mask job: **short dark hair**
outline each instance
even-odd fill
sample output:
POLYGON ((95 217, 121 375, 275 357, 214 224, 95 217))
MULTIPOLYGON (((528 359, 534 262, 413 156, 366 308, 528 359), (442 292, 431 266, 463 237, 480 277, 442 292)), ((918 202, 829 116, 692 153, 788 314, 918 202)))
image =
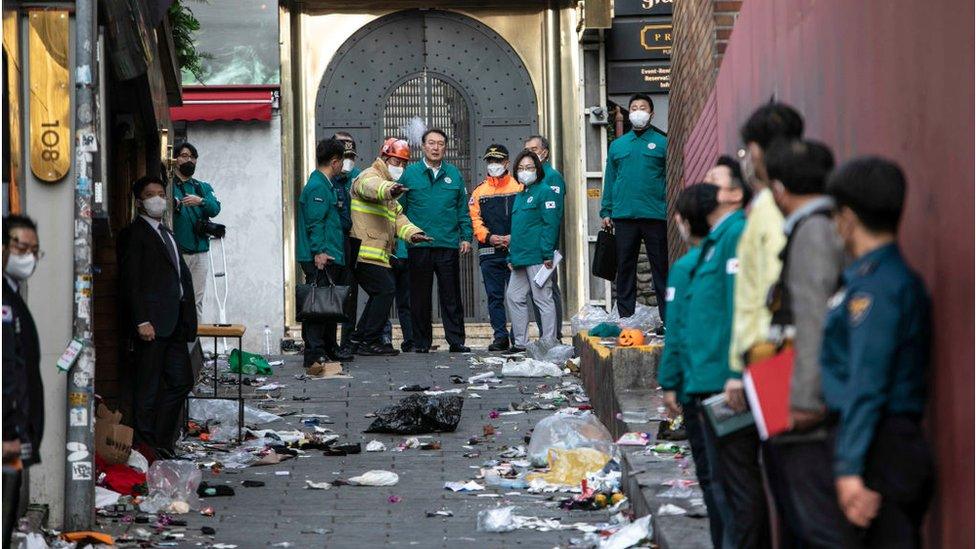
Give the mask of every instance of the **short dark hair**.
POLYGON ((730 171, 733 184, 741 189, 743 193, 743 205, 749 204, 753 196, 753 192, 749 185, 745 183, 742 173, 741 165, 736 159, 729 155, 721 155, 716 162, 716 166, 722 166, 727 167, 730 171))
POLYGON ((448 138, 445 132, 438 128, 430 128, 425 131, 422 135, 421 143, 424 143, 429 134, 434 133, 438 134, 442 136, 446 142, 448 138))
POLYGON ((903 172, 897 164, 884 158, 875 156, 867 156, 853 159, 840 166, 830 177, 827 184, 827 193, 833 197, 838 208, 847 207, 851 209, 867 229, 876 232, 896 233, 898 228, 904 205, 907 183, 903 172))
POLYGON ((778 138, 772 142, 765 154, 765 164, 770 180, 779 180, 791 194, 802 195, 824 194, 826 177, 834 167, 833 154, 827 146, 819 142, 808 140, 778 138))
POLYGON ((636 93, 632 95, 628 102, 628 109, 633 102, 637 100, 642 100, 646 101, 649 105, 651 111, 654 112, 654 105, 653 101, 649 95, 642 93, 636 93))
POLYGON ((537 173, 537 182, 541 180, 544 176, 543 166, 539 157, 533 152, 527 149, 523 149, 516 157, 511 169, 517 173, 519 163, 526 157, 530 158, 533 163, 537 173))
POLYGON ((6 247, 9 246, 12 231, 20 228, 32 230, 36 233, 37 229, 36 223, 28 216, 17 214, 10 214, 3 217, 2 224, 2 228, 3 236, 2 245, 6 247))
POLYGON ((147 175, 137 179, 132 183, 131 188, 132 195, 134 199, 140 199, 141 194, 148 185, 153 184, 160 184, 165 190, 166 186, 165 181, 160 177, 153 175, 147 175))
POLYGON ((522 143, 528 143, 528 142, 536 139, 540 141, 542 148, 548 151, 551 151, 551 147, 549 142, 544 136, 536 134, 537 135, 531 135, 522 143))
POLYGON ((173 151, 174 158, 178 157, 182 152, 185 149, 189 150, 194 159, 198 158, 198 152, 195 146, 188 141, 184 141, 174 148, 173 151))
POLYGON ((319 141, 316 147, 316 160, 317 166, 323 166, 334 159, 338 158, 342 159, 345 150, 343 145, 338 139, 332 138, 329 138, 319 141))
POLYGON ((792 107, 786 104, 777 102, 771 102, 755 110, 740 129, 742 141, 747 144, 754 141, 765 151, 774 139, 780 137, 797 139, 802 138, 804 130, 804 122, 802 116, 792 107))
POLYGON ((697 183, 684 188, 679 196, 676 205, 677 210, 681 217, 689 223, 692 235, 702 239, 708 235, 710 228, 707 217, 718 205, 718 192, 719 188, 715 185, 704 183, 697 183))

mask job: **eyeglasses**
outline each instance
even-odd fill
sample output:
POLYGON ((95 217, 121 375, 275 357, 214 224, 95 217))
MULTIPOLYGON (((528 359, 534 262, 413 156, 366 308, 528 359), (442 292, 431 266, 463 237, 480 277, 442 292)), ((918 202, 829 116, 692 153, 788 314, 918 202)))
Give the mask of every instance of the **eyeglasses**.
POLYGON ((11 238, 12 248, 18 252, 18 255, 23 255, 29 253, 33 254, 39 260, 45 256, 44 252, 40 250, 38 245, 34 245, 32 246, 26 243, 21 242, 16 238, 11 238))

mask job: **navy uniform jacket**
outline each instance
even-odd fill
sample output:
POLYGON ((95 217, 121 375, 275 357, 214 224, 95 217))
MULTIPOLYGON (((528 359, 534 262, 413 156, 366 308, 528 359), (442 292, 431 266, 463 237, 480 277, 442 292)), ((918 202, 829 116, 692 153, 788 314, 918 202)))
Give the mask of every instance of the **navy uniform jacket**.
POLYGON ((3 335, 2 357, 3 367, 3 441, 19 439, 22 445, 22 455, 26 454, 25 466, 40 462, 40 447, 45 418, 44 393, 39 366, 40 362, 40 350, 38 333, 32 316, 26 304, 7 279, 3 276, 2 287, 3 335))
POLYGON ((921 418, 925 405, 930 343, 930 301, 923 282, 906 264, 896 244, 891 243, 868 253, 854 261, 842 274, 843 287, 831 300, 826 320, 821 356, 824 397, 829 410, 840 415, 834 459, 835 476, 863 475, 866 457, 880 420, 885 416, 898 415, 921 418))
POLYGON ((349 173, 341 173, 332 178, 332 185, 337 197, 337 207, 339 211, 343 234, 348 236, 352 227, 350 204, 350 191, 352 181, 362 172, 358 167, 354 167, 349 173))

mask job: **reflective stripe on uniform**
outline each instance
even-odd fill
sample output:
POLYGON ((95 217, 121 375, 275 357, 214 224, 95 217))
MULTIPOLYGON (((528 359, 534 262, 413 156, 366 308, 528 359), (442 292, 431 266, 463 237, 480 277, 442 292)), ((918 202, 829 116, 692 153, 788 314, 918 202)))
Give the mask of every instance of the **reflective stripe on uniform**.
POLYGON ((367 246, 360 246, 359 257, 363 259, 380 261, 386 263, 389 261, 390 253, 385 249, 367 246))
POLYGON ((391 221, 395 220, 396 216, 395 213, 390 211, 390 209, 376 204, 363 201, 357 198, 353 198, 351 201, 351 210, 372 215, 375 215, 383 217, 391 221))
POLYGON ((411 224, 404 224, 399 230, 397 234, 400 239, 407 240, 408 234, 409 233, 414 230, 420 230, 419 228, 411 224))

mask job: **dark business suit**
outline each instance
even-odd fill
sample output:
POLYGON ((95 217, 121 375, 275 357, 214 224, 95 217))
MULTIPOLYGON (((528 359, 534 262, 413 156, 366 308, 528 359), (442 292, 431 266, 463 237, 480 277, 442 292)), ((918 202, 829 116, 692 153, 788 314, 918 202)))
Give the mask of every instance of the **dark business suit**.
MULTIPOLYGON (((137 217, 119 236, 122 294, 125 300, 126 325, 135 347, 135 365, 133 393, 133 419, 137 440, 152 447, 172 450, 177 432, 180 413, 185 398, 193 384, 187 343, 196 340, 197 322, 191 274, 181 255, 171 251, 172 242, 166 241, 143 217, 137 217), (151 323, 155 332, 154 341, 143 341, 138 334, 138 326, 145 322, 151 323)), ((169 229, 161 227, 171 240, 173 236, 169 229)))

